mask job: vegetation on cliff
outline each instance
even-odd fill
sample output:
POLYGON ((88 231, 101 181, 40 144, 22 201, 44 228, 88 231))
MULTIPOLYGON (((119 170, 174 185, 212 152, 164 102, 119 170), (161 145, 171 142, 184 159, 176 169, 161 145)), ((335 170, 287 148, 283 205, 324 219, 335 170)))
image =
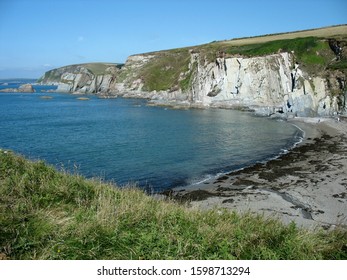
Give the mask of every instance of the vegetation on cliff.
MULTIPOLYGON (((235 46, 227 48, 226 51, 227 54, 238 54, 248 56, 250 57, 255 56, 262 56, 277 53, 280 51, 287 52, 293 52, 298 60, 303 61, 309 64, 323 64, 326 62, 327 58, 324 56, 317 54, 317 52, 325 51, 329 51, 329 45, 315 37, 308 37, 306 38, 301 38, 281 40, 272 41, 258 44, 247 45, 243 46, 235 46)), ((330 56, 333 57, 332 53, 330 56)))
POLYGON ((149 91, 158 90, 156 91, 165 90, 178 90, 180 83, 185 77, 185 73, 190 69, 188 69, 190 58, 189 50, 185 48, 167 51, 164 51, 155 53, 155 57, 152 59, 142 67, 137 76, 137 78, 141 78, 144 84, 144 90, 149 91))
POLYGON ((298 228, 293 224, 285 226, 278 221, 248 214, 239 214, 222 210, 202 211, 193 210, 173 202, 158 200, 131 186, 121 189, 111 184, 103 183, 99 180, 88 180, 78 175, 70 175, 56 170, 41 161, 31 162, 8 151, 0 150, 0 257, 11 259, 347 259, 347 232, 343 229, 336 229, 330 232, 318 231, 308 231, 298 228))

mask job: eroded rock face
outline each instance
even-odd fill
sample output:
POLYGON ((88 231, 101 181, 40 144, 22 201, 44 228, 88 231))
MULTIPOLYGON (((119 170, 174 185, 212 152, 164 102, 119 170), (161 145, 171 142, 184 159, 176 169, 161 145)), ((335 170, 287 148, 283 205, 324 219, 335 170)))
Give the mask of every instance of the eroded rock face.
POLYGON ((89 94, 93 93, 102 95, 110 92, 114 88, 114 84, 116 81, 116 77, 119 70, 116 66, 110 66, 105 69, 102 74, 96 74, 87 68, 82 65, 73 65, 52 70, 46 73, 42 79, 41 83, 50 84, 58 84, 57 92, 61 92, 80 93, 89 94))
MULTIPOLYGON (((130 57, 124 67, 129 73, 125 80, 127 83, 115 84, 121 95, 151 99, 161 104, 162 101, 182 103, 186 102, 192 106, 201 107, 249 108, 262 115, 270 115, 275 114, 285 116, 324 116, 336 114, 339 110, 340 99, 331 94, 332 88, 340 87, 337 77, 333 75, 327 80, 326 72, 324 77, 318 76, 312 77, 307 74, 295 60, 293 53, 284 52, 275 54, 251 58, 218 56, 213 62, 208 62, 198 53, 192 53, 189 68, 192 73, 192 81, 189 89, 184 91, 179 88, 173 91, 147 92, 142 92, 143 82, 140 78, 132 79, 141 68, 154 58, 153 54, 149 56, 140 55, 130 57)), ((343 73, 340 78, 340 84, 344 83, 343 73)))
POLYGON ((328 41, 330 49, 334 52, 335 55, 337 60, 340 60, 342 56, 343 49, 341 45, 340 46, 340 42, 335 39, 329 39, 328 41))
POLYGON ((191 91, 191 100, 195 103, 200 103, 204 106, 233 107, 247 107, 252 108, 262 114, 269 115, 278 112, 290 114, 297 116, 322 116, 334 114, 338 111, 338 101, 336 97, 331 97, 325 79, 321 77, 316 77, 312 78, 307 74, 302 71, 299 64, 293 64, 294 57, 289 53, 280 53, 261 57, 245 58, 240 57, 224 58, 218 58, 214 63, 202 64, 198 55, 192 56, 192 63, 198 63, 197 72, 195 75, 191 91))
POLYGON ((262 57, 252 58, 232 57, 234 58, 218 58, 215 63, 210 63, 206 65, 201 65, 199 57, 192 58, 198 63, 197 71, 192 88, 192 100, 209 106, 223 103, 233 105, 257 106, 261 105, 266 106, 281 106, 282 99, 281 92, 288 92, 290 88, 290 81, 288 80, 290 65, 288 54, 281 54, 262 57))

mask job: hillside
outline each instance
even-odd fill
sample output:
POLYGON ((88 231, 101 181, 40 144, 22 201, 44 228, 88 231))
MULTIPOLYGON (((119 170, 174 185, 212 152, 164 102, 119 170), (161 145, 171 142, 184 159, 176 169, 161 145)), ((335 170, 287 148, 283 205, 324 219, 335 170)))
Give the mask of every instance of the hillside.
POLYGON ((329 115, 346 112, 347 47, 347 25, 343 25, 318 29, 214 42, 197 46, 133 55, 128 58, 124 66, 117 70, 102 78, 102 86, 90 86, 96 84, 101 85, 101 78, 97 79, 97 74, 89 75, 89 70, 59 68, 46 73, 40 81, 60 81, 62 85, 58 90, 71 92, 105 94, 116 96, 136 97, 151 99, 153 104, 158 104, 201 107, 209 107, 246 108, 266 115, 279 114, 305 116, 329 115))
POLYGON ((220 210, 202 211, 194 210, 170 201, 159 200, 149 196, 140 190, 130 187, 121 189, 113 185, 85 179, 77 175, 70 175, 57 172, 54 168, 41 162, 31 162, 8 151, 0 150, 0 259, 60 259, 64 260, 81 259, 237 259, 346 259, 346 230, 339 228, 326 232, 322 230, 312 231, 297 228, 294 223, 286 226, 275 220, 245 213, 241 215, 235 212, 220 210))

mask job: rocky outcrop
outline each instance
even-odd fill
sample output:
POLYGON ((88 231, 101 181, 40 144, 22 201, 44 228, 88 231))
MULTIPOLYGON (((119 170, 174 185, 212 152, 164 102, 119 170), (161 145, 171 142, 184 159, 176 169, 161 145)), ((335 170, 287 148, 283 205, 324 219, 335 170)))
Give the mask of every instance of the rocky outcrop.
POLYGON ((57 92, 66 92, 86 94, 91 94, 91 93, 103 95, 108 94, 112 88, 113 89, 120 66, 116 64, 90 63, 91 64, 72 65, 59 68, 46 72, 44 76, 37 81, 43 84, 54 84, 58 85, 57 92))
POLYGON ((294 58, 293 54, 287 53, 281 53, 259 57, 245 58, 241 57, 221 58, 217 58, 214 63, 205 64, 201 64, 199 55, 192 55, 192 63, 197 63, 198 65, 196 73, 193 80, 190 99, 195 103, 200 103, 204 106, 227 107, 247 107, 261 114, 270 115, 276 113, 285 113, 288 115, 303 116, 330 115, 338 112, 338 102, 337 98, 330 95, 325 79, 322 77, 311 77, 306 73, 301 70, 300 65, 292 62, 294 58))
POLYGON ((21 85, 18 89, 18 92, 24 92, 31 93, 35 92, 35 91, 32 85, 30 84, 25 84, 21 85))
POLYGON ((20 88, 9 88, 0 90, 0 92, 18 92, 27 93, 31 93, 35 92, 35 91, 32 85, 30 84, 24 84, 20 86, 18 87, 20 88))
POLYGON ((62 74, 62 79, 64 82, 58 84, 57 91, 62 92, 85 93, 107 94, 113 88, 113 84, 115 81, 115 75, 111 74, 97 75, 92 74, 84 68, 80 69, 81 72, 75 73, 66 72, 62 74))

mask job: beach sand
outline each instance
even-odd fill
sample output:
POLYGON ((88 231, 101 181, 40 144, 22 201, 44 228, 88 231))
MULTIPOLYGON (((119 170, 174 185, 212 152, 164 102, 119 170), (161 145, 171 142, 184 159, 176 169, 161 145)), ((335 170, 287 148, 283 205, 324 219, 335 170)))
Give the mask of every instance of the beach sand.
POLYGON ((241 212, 249 211, 255 213, 262 214, 266 217, 279 218, 283 223, 288 224, 293 221, 299 226, 311 229, 319 227, 329 229, 339 226, 347 226, 347 119, 296 118, 289 121, 296 125, 305 131, 304 140, 290 151, 276 159, 223 175, 196 185, 172 190, 169 195, 175 199, 187 201, 192 208, 206 209, 217 208, 225 208, 241 212))

